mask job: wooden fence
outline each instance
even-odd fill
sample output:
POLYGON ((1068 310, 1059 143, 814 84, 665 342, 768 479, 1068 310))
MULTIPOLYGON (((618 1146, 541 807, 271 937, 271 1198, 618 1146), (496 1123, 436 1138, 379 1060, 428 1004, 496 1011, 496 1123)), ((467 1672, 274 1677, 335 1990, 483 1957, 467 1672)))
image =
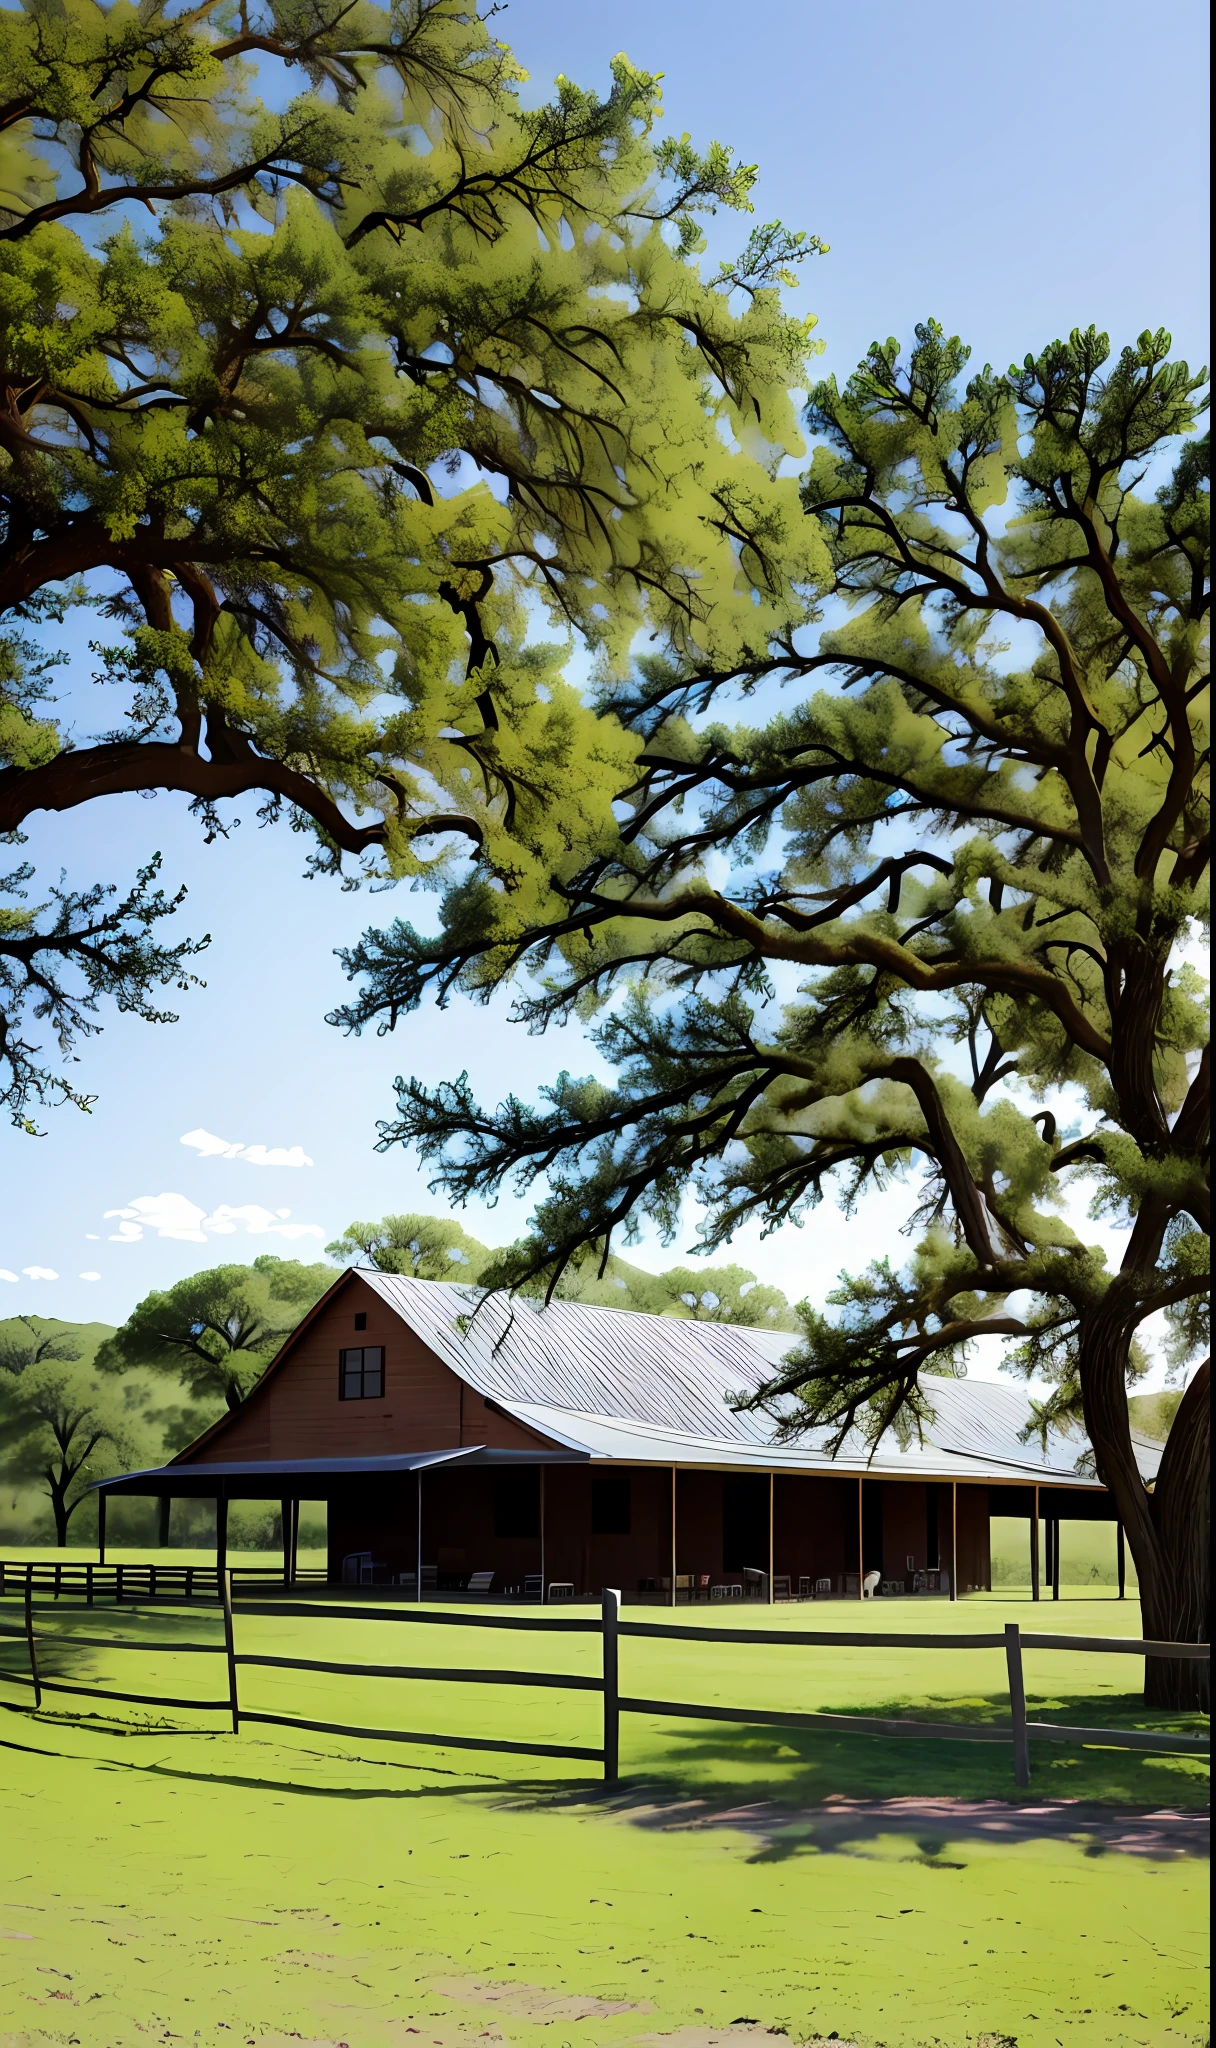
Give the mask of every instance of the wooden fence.
MULTIPOLYGON (((20 1590, 9 1577, 4 1614, 22 1613, 19 1626, 0 1619, 0 1640, 24 1640, 29 1674, 3 1669, 3 1681, 33 1690, 35 1711, 48 1692, 129 1704, 225 1713, 236 1735, 244 1722, 356 1739, 493 1751, 598 1763, 606 1783, 618 1780, 620 1717, 634 1715, 886 1737, 1011 1744, 1016 1785, 1030 1783, 1029 1743, 1032 1739, 1170 1754, 1210 1754, 1208 1739, 1156 1731, 1103 1729, 1028 1719, 1023 1668, 1023 1651, 1050 1650, 1208 1661, 1209 1645, 1024 1632, 1011 1623, 1000 1633, 930 1634, 712 1627, 621 1620, 619 1592, 604 1591, 600 1618, 545 1615, 490 1615, 433 1608, 241 1599, 238 1616, 302 1616, 389 1624, 599 1635, 602 1649, 600 1675, 457 1666, 343 1662, 238 1651, 234 1621, 231 1570, 221 1574, 218 1596, 156 1594, 151 1612, 175 1606, 219 1608, 222 1640, 185 1642, 38 1630, 36 1615, 84 1613, 100 1597, 94 1583, 91 1600, 34 1599, 39 1583, 29 1569, 20 1590), (620 1692, 620 1638, 797 1648, 830 1647, 914 1650, 1004 1649, 1011 1719, 1000 1723, 927 1722, 904 1718, 724 1706, 638 1697, 620 1692), (596 1693, 602 1697, 602 1740, 599 1747, 524 1742, 497 1737, 359 1726, 249 1709, 239 1701, 239 1672, 246 1667, 401 1681, 523 1687, 596 1693), (47 1647, 66 1645, 113 1651, 224 1656, 227 1685, 221 1696, 181 1698, 122 1691, 70 1682, 46 1674, 40 1665, 39 1640, 47 1647)), ((129 1613, 135 1605, 128 1590, 114 1596, 129 1613)))
MULTIPOLYGON (((22 1593, 28 1584, 59 1599, 62 1595, 83 1594, 88 1607, 100 1598, 119 1601, 216 1602, 220 1597, 220 1575, 216 1566, 146 1563, 104 1564, 55 1560, 6 1560, 0 1556, 0 1595, 22 1593)), ((297 1567, 290 1579, 281 1566, 239 1566, 231 1569, 232 1590, 261 1589, 274 1584, 328 1583, 325 1567, 297 1567)))

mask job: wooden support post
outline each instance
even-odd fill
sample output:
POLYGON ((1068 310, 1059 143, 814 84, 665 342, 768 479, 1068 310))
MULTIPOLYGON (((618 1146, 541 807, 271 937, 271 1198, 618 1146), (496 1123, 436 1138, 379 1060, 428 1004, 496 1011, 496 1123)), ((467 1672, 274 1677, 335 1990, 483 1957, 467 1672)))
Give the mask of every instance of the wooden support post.
POLYGON ((618 1629, 620 1602, 620 1592, 606 1587, 602 1594, 603 1753, 603 1774, 605 1783, 615 1783, 619 1775, 619 1688, 618 1629))
POLYGON ((1030 1553, 1032 1601, 1037 1603, 1040 1599, 1040 1511, 1039 1488, 1037 1483, 1034 1487, 1030 1553))
POLYGON ((86 1567, 86 1606, 90 1608, 94 1605, 94 1565, 90 1562, 86 1567))
POLYGON ((958 1596, 958 1524, 957 1501, 957 1480, 952 1485, 952 1523, 950 1585, 950 1601, 955 1601, 958 1596))
POLYGON ((171 1498, 168 1494, 161 1494, 159 1502, 159 1544, 162 1549, 169 1547, 171 1498))
POLYGON ((546 1503, 545 1468, 542 1464, 539 1469, 539 1514, 540 1548, 541 1603, 546 1605, 547 1597, 546 1566, 546 1503))
POLYGON ((104 1566, 105 1560, 106 1538, 106 1495, 104 1491, 99 1491, 97 1496, 98 1508, 98 1562, 104 1566))
POLYGON ((227 1568, 228 1498, 225 1490, 216 1498, 216 1558, 217 1588, 227 1568))
POLYGON ((1058 1514, 1051 1517, 1051 1580, 1053 1601, 1059 1602, 1060 1597, 1060 1520, 1058 1514))
POLYGON ((232 1604, 232 1574, 226 1567, 219 1575, 223 1612, 225 1648, 228 1676, 230 1714, 233 1734, 239 1733, 239 1707, 232 1604))
POLYGON ((290 1586, 292 1577, 291 1566, 292 1541, 291 1530, 291 1514, 292 1502, 284 1497, 280 1502, 281 1516, 283 1579, 284 1586, 290 1586))
POLYGON ((774 1475, 770 1470, 769 1477, 769 1529, 767 1597, 769 1605, 773 1604, 774 1597, 773 1586, 774 1564, 774 1475))
POLYGON ((1125 1598, 1126 1584, 1126 1555, 1125 1536, 1123 1524, 1120 1520, 1116 1525, 1117 1531, 1117 1567, 1118 1597, 1121 1601, 1125 1598))
POLYGON ((27 1646, 31 1675, 33 1682, 36 1710, 41 1710, 42 1696, 33 1619, 32 1592, 32 1567, 27 1565, 25 1592, 25 1623, 27 1646))
POLYGON ((677 1468, 673 1465, 671 1469, 671 1499, 670 1503, 671 1515, 670 1548, 670 1595, 669 1604, 674 1608, 676 1603, 677 1545, 677 1468))
POLYGON ((298 1575, 298 1548, 300 1513, 300 1503, 298 1498, 291 1501, 290 1583, 296 1585, 298 1575))
POLYGON ((1004 1634, 1013 1734, 1015 1784, 1020 1787, 1029 1787, 1030 1775, 1026 1704, 1019 1628, 1017 1624, 1005 1624, 1004 1634))
POLYGON ((864 1571, 863 1504, 863 1479, 859 1477, 857 1483, 857 1524, 858 1546, 858 1599, 864 1599, 864 1571))
POLYGON ((416 1503, 417 1515, 416 1538, 416 1601, 422 1603, 422 1565, 423 1543, 422 1500, 422 1469, 418 1468, 416 1474, 416 1503))

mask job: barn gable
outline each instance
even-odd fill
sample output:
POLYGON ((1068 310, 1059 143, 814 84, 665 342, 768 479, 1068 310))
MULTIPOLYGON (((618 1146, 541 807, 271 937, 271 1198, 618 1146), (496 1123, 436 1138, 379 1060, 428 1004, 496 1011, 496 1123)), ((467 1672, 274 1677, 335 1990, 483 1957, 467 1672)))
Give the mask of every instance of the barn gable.
POLYGON ((174 1464, 332 1457, 370 1457, 475 1445, 517 1451, 550 1447, 545 1433, 521 1423, 473 1388, 423 1340, 361 1272, 347 1270, 300 1323, 240 1407, 219 1421, 175 1458, 174 1464), (376 1400, 342 1400, 339 1393, 340 1353, 355 1345, 384 1348, 384 1395, 376 1400))

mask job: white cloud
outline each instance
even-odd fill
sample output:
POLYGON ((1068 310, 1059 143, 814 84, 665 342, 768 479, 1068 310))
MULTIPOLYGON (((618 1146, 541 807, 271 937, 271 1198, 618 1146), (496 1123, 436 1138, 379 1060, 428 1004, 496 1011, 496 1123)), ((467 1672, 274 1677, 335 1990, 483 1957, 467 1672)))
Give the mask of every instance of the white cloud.
POLYGON ((207 1242, 206 1232, 201 1228, 207 1212, 182 1195, 167 1192, 159 1195, 138 1197, 126 1206, 104 1212, 105 1219, 120 1219, 120 1229, 110 1237, 112 1242, 133 1243, 142 1239, 145 1228, 161 1237, 201 1243, 207 1242))
POLYGON ((86 1241, 100 1242, 100 1236, 96 1233, 85 1233, 86 1241))
POLYGON ((0 1281, 5 1281, 19 1284, 18 1275, 10 1270, 5 1268, 0 1268, 0 1281))
POLYGON ((53 1281, 59 1278, 57 1271, 43 1266, 31 1265, 22 1269, 23 1274, 32 1280, 44 1280, 53 1281))
POLYGON ((196 1150, 200 1157, 221 1157, 234 1158, 240 1155, 244 1148, 243 1143, 233 1143, 208 1132, 201 1127, 181 1136, 179 1142, 196 1150))
POLYGON ((256 1204, 238 1206, 220 1205, 211 1216, 205 1219, 204 1228, 216 1234, 232 1234, 243 1226, 249 1235, 273 1234, 291 1240, 307 1237, 323 1238, 325 1234, 320 1225, 287 1222, 292 1211, 283 1209, 273 1213, 256 1204))
POLYGON ((298 1168, 313 1165, 313 1161, 298 1143, 289 1147, 268 1147, 263 1144, 246 1145, 242 1142, 232 1142, 211 1133, 201 1127, 182 1136, 178 1142, 194 1149, 203 1158, 241 1158, 247 1163, 259 1166, 298 1168))
POLYGON ((78 1274, 81 1280, 92 1282, 99 1281, 102 1277, 100 1273, 95 1271, 85 1271, 78 1274))
POLYGON ((210 1214, 181 1194, 167 1192, 156 1196, 141 1196, 122 1208, 105 1212, 106 1218, 119 1220, 119 1229, 111 1235, 110 1242, 130 1244, 141 1241, 146 1230, 160 1237, 205 1244, 211 1236, 228 1236, 243 1230, 248 1235, 276 1235, 290 1241, 308 1237, 323 1239, 326 1233, 320 1225, 291 1222, 289 1208, 273 1212, 255 1204, 236 1206, 221 1204, 210 1214))

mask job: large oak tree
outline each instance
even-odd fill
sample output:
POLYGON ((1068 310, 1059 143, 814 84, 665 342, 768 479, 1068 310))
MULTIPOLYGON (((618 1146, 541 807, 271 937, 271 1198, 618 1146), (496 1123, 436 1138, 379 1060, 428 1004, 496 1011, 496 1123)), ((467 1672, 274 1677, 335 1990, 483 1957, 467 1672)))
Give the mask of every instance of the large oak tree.
MULTIPOLYGON (((1194 1356, 1206 1330, 1209 1064, 1203 988, 1184 954, 1208 910, 1207 444, 1190 437, 1203 403, 1201 383, 1153 332, 1112 358, 1105 335, 1079 330, 1005 372, 966 373, 967 350, 928 322, 909 351, 877 344, 844 389, 821 383, 807 406, 815 453, 800 483, 807 556, 821 562, 825 613, 820 634, 769 634, 763 653, 703 659, 693 648, 603 679, 603 720, 640 744, 635 772, 611 786, 620 827, 612 845, 587 840, 579 869, 554 867, 542 915, 518 910, 487 846, 448 897, 438 937, 399 924, 367 936, 348 962, 363 986, 338 1020, 358 1030, 462 986, 483 994, 519 975, 518 1014, 534 1029, 599 1012, 593 1035, 617 1082, 558 1076, 541 1103, 480 1108, 463 1080, 431 1090, 407 1081, 381 1142, 414 1141, 456 1201, 540 1183, 533 1240, 486 1277, 517 1286, 555 1277, 590 1244, 604 1253, 646 1215, 671 1234, 690 1188, 704 1203, 707 1247, 756 1216, 771 1228, 799 1218, 831 1187, 847 1202, 898 1173, 919 1175, 914 1247, 843 1279, 827 1314, 804 1309, 805 1344, 760 1396, 788 1436, 815 1424, 870 1440, 925 1416, 935 1371, 956 1370, 977 1338, 1004 1337, 1012 1367, 1051 1386, 1040 1425, 1082 1423, 1134 1550, 1147 1636, 1192 1642, 1208 1634, 1209 1373, 1205 1363, 1186 1388, 1153 1490, 1141 1483, 1129 1431, 1128 1390, 1144 1367, 1137 1333, 1164 1316, 1179 1362, 1194 1356), (1127 1231, 1114 1264, 1081 1220, 1086 1202, 1127 1231), (767 716, 745 724, 739 699, 764 690, 767 716)), ((1162 1703, 1207 1697, 1199 1665, 1149 1659, 1148 1697, 1162 1703)))
MULTIPOLYGON (((0 840, 36 818, 122 793, 176 793, 214 835, 243 797, 307 835, 313 866, 358 878, 442 877, 453 853, 475 848, 538 915, 553 869, 615 839, 610 799, 636 749, 628 732, 596 721, 560 672, 570 634, 619 658, 639 628, 677 656, 707 647, 747 657, 790 622, 790 581, 767 573, 773 550, 798 551, 797 489, 774 475, 775 458, 798 443, 788 393, 807 351, 808 326, 782 311, 777 285, 815 244, 776 225, 756 229, 739 264, 701 275, 699 210, 749 206, 754 173, 722 148, 657 137, 659 82, 618 58, 603 97, 562 80, 551 103, 529 109, 511 56, 465 0, 205 0, 187 10, 27 0, 0 20, 0 840), (90 658, 69 629, 91 619, 90 658)), ((155 1019, 160 985, 190 982, 190 944, 157 936, 178 900, 156 887, 152 862, 129 889, 39 890, 21 861, 0 883, 0 1090, 28 1128, 39 1102, 81 1095, 45 1042, 69 1048, 105 997, 155 1019)))

